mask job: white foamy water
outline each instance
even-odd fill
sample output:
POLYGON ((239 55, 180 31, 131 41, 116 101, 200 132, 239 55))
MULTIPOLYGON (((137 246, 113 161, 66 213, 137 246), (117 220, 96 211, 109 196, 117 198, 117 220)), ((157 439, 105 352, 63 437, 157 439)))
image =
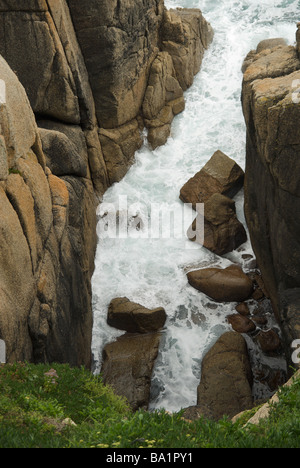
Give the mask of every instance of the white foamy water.
MULTIPOLYGON (((178 6, 200 8, 215 31, 214 41, 205 55, 201 71, 197 76, 192 87, 185 93, 186 109, 173 123, 172 134, 165 146, 151 151, 146 144, 137 152, 135 163, 121 182, 113 185, 104 196, 104 203, 110 203, 122 212, 120 197, 127 197, 127 205, 139 207, 141 216, 146 223, 153 204, 166 207, 175 213, 182 213, 182 204, 179 198, 179 190, 185 182, 202 168, 216 150, 220 149, 235 160, 244 168, 245 162, 245 128, 240 101, 242 77, 241 66, 244 58, 251 49, 255 48, 260 40, 275 37, 285 37, 290 44, 294 44, 299 2, 271 0, 264 1, 204 0, 169 0, 164 3, 169 8, 178 6)), ((228 265, 231 260, 238 261, 245 266, 240 255, 253 252, 249 241, 243 247, 242 251, 229 254, 223 259, 183 238, 159 238, 99 239, 96 260, 96 269, 92 280, 93 292, 94 327, 92 348, 96 371, 100 370, 102 349, 107 344, 123 333, 108 326, 106 322, 108 305, 114 297, 124 296, 149 308, 164 306, 168 317, 163 333, 159 355, 154 369, 151 408, 163 407, 170 411, 177 411, 184 407, 196 404, 196 394, 201 372, 201 361, 205 353, 224 332, 230 329, 225 316, 232 312, 236 304, 219 304, 215 303, 189 285, 186 276, 187 269, 205 266, 228 265)), ((236 198, 238 218, 243 222, 243 195, 241 191, 236 198)))

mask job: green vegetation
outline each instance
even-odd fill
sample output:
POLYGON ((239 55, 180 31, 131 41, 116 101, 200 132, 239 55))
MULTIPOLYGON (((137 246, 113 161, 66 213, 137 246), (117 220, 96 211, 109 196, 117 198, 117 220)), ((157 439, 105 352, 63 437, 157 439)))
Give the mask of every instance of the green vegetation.
MULTIPOLYGON (((279 403, 274 404, 269 418, 263 421, 257 426, 249 425, 245 428, 246 416, 234 424, 225 418, 217 423, 203 419, 193 422, 183 421, 181 412, 171 415, 164 411, 149 412, 143 411, 131 412, 125 400, 116 396, 110 388, 103 385, 100 376, 94 376, 83 368, 71 368, 67 365, 35 365, 24 363, 18 363, 11 365, 0 365, 0 448, 132 448, 221 448, 225 447, 236 448, 274 447, 295 448, 300 447, 300 380, 296 380, 291 387, 281 389, 279 403)), ((252 410, 247 417, 253 414, 252 410)))

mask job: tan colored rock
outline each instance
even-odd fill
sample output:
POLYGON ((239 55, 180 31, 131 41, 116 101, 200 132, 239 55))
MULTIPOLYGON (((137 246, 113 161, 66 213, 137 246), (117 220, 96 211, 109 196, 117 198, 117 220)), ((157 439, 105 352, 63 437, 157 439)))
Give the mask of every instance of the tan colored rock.
POLYGON ((167 141, 170 135, 171 131, 171 125, 169 124, 162 125, 164 126, 154 128, 150 128, 147 135, 148 141, 152 149, 154 150, 158 147, 163 146, 167 141))
POLYGON ((53 222, 52 208, 52 204, 50 190, 47 178, 43 169, 38 162, 35 154, 31 150, 26 159, 20 158, 16 164, 17 169, 22 176, 26 184, 29 188, 34 201, 37 230, 39 233, 42 243, 46 241, 53 222))
MULTIPOLYGON (((18 79, 7 64, 3 57, 0 57, 0 79, 3 80, 2 85, 5 94, 4 98, 5 102, 1 104, 0 109, 1 135, 3 135, 6 151, 8 158, 8 165, 11 169, 20 157, 25 156, 34 144, 37 137, 37 133, 33 113, 31 108, 25 91, 18 79)), ((4 150, 4 145, 2 145, 4 150)))
POLYGON ((211 419, 218 420, 226 416, 232 417, 241 411, 252 408, 253 404, 252 391, 252 375, 246 342, 244 338, 239 333, 233 332, 228 332, 223 334, 205 356, 202 362, 201 376, 201 380, 197 390, 197 406, 204 409, 208 406, 212 414, 211 419))
POLYGON ((137 120, 134 120, 116 129, 101 129, 99 133, 100 142, 102 147, 103 155, 105 161, 110 184, 120 181, 126 173, 133 162, 135 152, 140 148, 143 143, 139 129, 139 125, 137 120))
POLYGON ((12 68, 16 70, 25 88, 34 111, 49 116, 72 123, 80 124, 80 115, 75 83, 58 34, 49 12, 37 12, 36 21, 32 21, 32 13, 26 12, 10 11, 0 15, 1 44, 0 53, 5 55, 6 59, 12 68), (7 29, 8 24, 13 25, 7 29), (27 63, 31 64, 29 69, 27 63))
MULTIPOLYGON (((4 237, 12 230, 10 248, 5 243, 6 257, 0 254, 0 336, 7 340, 8 360, 66 361, 73 365, 90 365, 91 359, 90 345, 92 329, 91 286, 96 240, 95 187, 100 197, 109 185, 121 179, 134 160, 135 151, 142 145, 143 117, 141 111, 152 65, 158 53, 163 52, 169 64, 161 68, 163 89, 159 104, 152 95, 150 107, 159 109, 149 128, 155 145, 162 144, 166 140, 173 117, 184 109, 184 102, 173 61, 165 50, 160 50, 162 42, 161 29, 164 10, 163 0, 127 1, 115 7, 115 2, 104 0, 95 7, 95 2, 83 3, 71 0, 27 0, 25 6, 13 0, 0 3, 0 51, 6 58, 0 60, 0 181, 3 218, 0 225, 4 237), (19 291, 13 296, 17 282, 19 291), (172 73, 163 74, 172 67, 172 73), (13 280, 7 289, 6 282, 13 280), (37 130, 36 120, 41 130, 37 130), (19 243, 14 242, 18 235, 19 243)), ((190 27, 187 49, 190 70, 196 70, 203 50, 198 45, 199 25, 203 19, 196 10, 181 23, 190 27)), ((200 40, 205 41, 204 29, 200 40)))
POLYGON ((101 195, 105 193, 106 189, 109 187, 109 183, 106 165, 104 159, 97 128, 96 127, 91 130, 86 130, 85 134, 89 166, 91 171, 91 175, 95 189, 97 194, 101 195))
POLYGON ((161 307, 154 309, 149 309, 139 304, 132 302, 127 298, 117 298, 112 300, 109 306, 107 319, 107 323, 111 326, 132 333, 147 333, 157 331, 164 326, 166 319, 166 311, 161 307))
POLYGON ((184 91, 192 85, 195 74, 199 72, 204 54, 205 49, 207 49, 213 38, 213 32, 211 26, 204 18, 200 10, 194 9, 179 8, 164 11, 162 27, 162 49, 167 52, 172 56, 177 78, 181 87, 184 91))
POLYGON ((148 133, 147 138, 150 144, 152 149, 156 149, 156 148, 165 144, 171 132, 171 125, 173 120, 176 115, 184 111, 185 107, 185 101, 183 96, 170 102, 158 113, 155 119, 151 120, 144 119, 145 125, 148 129, 148 133))
POLYGON ((151 67, 150 71, 149 78, 142 109, 144 118, 151 120, 155 119, 164 106, 169 102, 174 100, 183 96, 183 91, 178 82, 176 77, 172 59, 170 55, 166 52, 159 52, 157 55, 151 67))
POLYGON ((252 63, 246 70, 244 74, 244 81, 249 82, 255 79, 262 79, 270 77, 276 78, 281 76, 283 68, 287 75, 297 70, 299 65, 296 51, 293 46, 280 46, 273 49, 262 50, 259 54, 256 55, 252 63))
POLYGON ((0 137, 0 181, 2 180, 6 180, 6 179, 8 176, 8 158, 7 154, 5 141, 3 136, 1 134, 0 137))
POLYGON ((204 167, 183 186, 180 191, 180 199, 185 203, 191 203, 195 209, 197 203, 205 203, 214 193, 219 193, 228 197, 232 197, 242 188, 244 177, 244 172, 237 163, 218 149, 213 155, 204 167))
POLYGON ((146 91, 142 109, 146 127, 149 128, 148 136, 148 140, 153 149, 166 143, 171 131, 171 124, 174 117, 176 115, 184 109, 183 91, 177 80, 171 56, 166 52, 159 52, 151 67, 148 84, 146 91), (183 105, 179 106, 179 100, 183 105))
POLYGON ((38 233, 35 215, 35 206, 33 197, 29 188, 24 181, 20 174, 10 174, 7 180, 6 187, 6 193, 9 200, 18 215, 25 236, 29 246, 33 272, 35 272, 38 266, 38 262, 42 254, 42 243, 38 233))
MULTIPOLYGON (((57 178, 45 164, 45 157, 34 116, 24 89, 5 61, 0 59, 0 77, 7 77, 6 98, 0 109, 1 141, 4 150, 1 154, 2 160, 6 156, 0 189, 1 207, 0 227, 1 231, 0 254, 0 334, 6 344, 7 362, 27 360, 36 362, 61 361, 89 367, 92 359, 90 348, 92 327, 91 292, 91 276, 93 271, 96 242, 96 224, 95 197, 91 180, 66 175, 68 182, 57 178)), ((67 134, 71 135, 83 160, 87 161, 84 146, 85 138, 81 129, 68 126, 67 134)), ((38 7, 36 3, 32 7, 38 7)))
POLYGON ((66 186, 65 182, 52 174, 48 176, 48 180, 51 193, 53 208, 52 206, 54 228, 58 239, 60 241, 65 230, 67 226, 68 220, 69 193, 66 186))
POLYGON ((0 220, 1 232, 0 255, 0 331, 2 339, 6 342, 6 347, 7 363, 16 360, 31 359, 32 345, 28 329, 28 311, 30 309, 34 295, 35 288, 30 251, 28 243, 23 231, 21 224, 16 212, 7 197, 2 187, 0 187, 0 220))
POLYGON ((256 50, 256 54, 257 54, 267 49, 268 50, 276 48, 279 46, 287 47, 287 42, 285 39, 281 38, 272 38, 270 39, 262 40, 257 46, 256 50))
POLYGON ((218 302, 240 302, 249 298, 253 288, 252 282, 239 266, 235 265, 232 265, 224 269, 218 268, 208 268, 192 271, 187 274, 189 284, 218 302))

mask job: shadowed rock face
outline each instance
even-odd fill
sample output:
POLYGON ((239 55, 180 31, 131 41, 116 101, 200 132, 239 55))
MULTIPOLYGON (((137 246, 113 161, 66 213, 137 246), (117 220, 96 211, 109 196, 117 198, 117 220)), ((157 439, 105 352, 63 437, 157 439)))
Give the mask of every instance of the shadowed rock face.
POLYGON ((198 418, 202 414, 216 420, 220 419, 225 415, 232 417, 242 411, 253 407, 252 389, 252 375, 246 342, 242 335, 236 332, 228 332, 223 334, 211 349, 205 356, 202 363, 201 380, 197 390, 197 406, 195 407, 198 418))
POLYGON ((282 327, 286 344, 287 357, 291 356, 290 342, 300 336, 299 294, 300 267, 299 221, 300 169, 299 165, 300 157, 300 108, 297 82, 300 78, 300 63, 297 50, 294 46, 280 46, 264 49, 258 53, 254 51, 244 67, 244 74, 242 98, 244 115, 247 128, 247 148, 245 186, 245 213, 253 247, 257 258, 258 265, 261 270, 266 287, 269 292, 278 320, 282 327))
POLYGON ((111 385, 118 395, 125 397, 134 411, 138 410, 139 408, 148 409, 150 395, 151 379, 154 364, 158 354, 160 339, 160 333, 134 334, 127 333, 106 346, 103 351, 103 363, 101 371, 105 384, 111 385))

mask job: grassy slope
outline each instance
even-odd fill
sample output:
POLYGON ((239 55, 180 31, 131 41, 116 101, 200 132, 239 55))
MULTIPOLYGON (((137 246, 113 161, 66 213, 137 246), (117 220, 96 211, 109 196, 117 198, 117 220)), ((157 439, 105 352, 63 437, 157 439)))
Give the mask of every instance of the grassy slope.
POLYGON ((261 421, 258 426, 242 428, 246 421, 246 416, 234 424, 225 418, 217 423, 203 419, 190 423, 182 419, 180 413, 171 415, 163 411, 151 413, 143 411, 132 413, 124 400, 116 396, 110 388, 103 386, 100 377, 91 375, 88 371, 59 364, 45 365, 36 365, 18 363, 13 365, 1 365, 0 370, 0 448, 29 448, 33 447, 46 448, 93 448, 186 448, 260 447, 273 448, 277 447, 292 448, 300 448, 300 380, 296 380, 291 388, 283 388, 280 394, 280 402, 273 407, 269 420, 261 421), (50 376, 46 374, 51 368, 55 370, 50 376))

